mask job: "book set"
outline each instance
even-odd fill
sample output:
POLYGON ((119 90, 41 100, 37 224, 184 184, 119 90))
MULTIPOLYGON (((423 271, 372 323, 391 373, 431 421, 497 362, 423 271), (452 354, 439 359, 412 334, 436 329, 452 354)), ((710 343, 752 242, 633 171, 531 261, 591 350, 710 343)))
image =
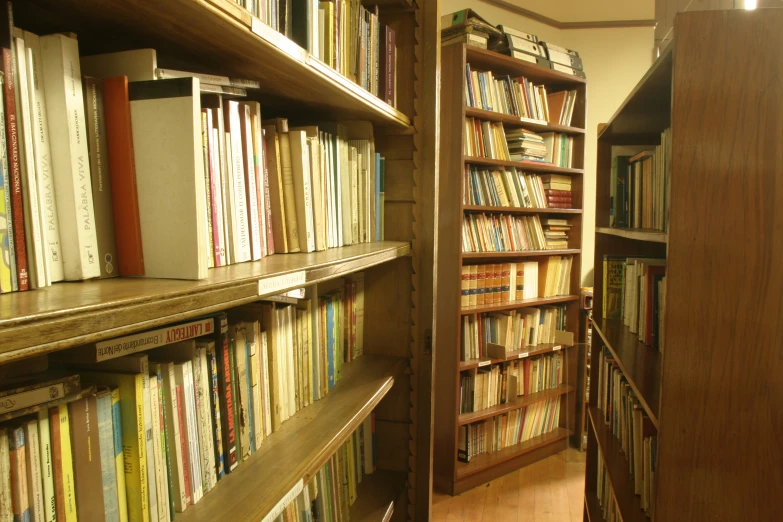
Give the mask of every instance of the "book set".
POLYGON ((544 250, 563 250, 568 249, 568 232, 572 225, 565 219, 547 218, 543 226, 538 215, 528 216, 519 216, 508 214, 483 213, 478 214, 472 213, 465 216, 463 220, 463 253, 514 252, 544 250))

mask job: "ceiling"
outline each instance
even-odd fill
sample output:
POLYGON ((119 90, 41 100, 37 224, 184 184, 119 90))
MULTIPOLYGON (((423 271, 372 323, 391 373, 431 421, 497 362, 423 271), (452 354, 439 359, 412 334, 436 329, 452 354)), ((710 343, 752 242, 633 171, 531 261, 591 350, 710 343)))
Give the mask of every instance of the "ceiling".
POLYGON ((561 22, 576 22, 622 20, 650 20, 655 18, 655 0, 504 0, 509 3, 561 22))

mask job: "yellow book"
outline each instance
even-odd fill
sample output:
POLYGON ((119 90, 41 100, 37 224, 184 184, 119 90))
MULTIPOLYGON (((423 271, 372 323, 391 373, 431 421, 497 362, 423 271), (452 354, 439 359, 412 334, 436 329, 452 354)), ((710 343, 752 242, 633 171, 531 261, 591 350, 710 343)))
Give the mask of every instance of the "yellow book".
POLYGON ((122 433, 121 429, 122 423, 120 404, 120 393, 119 388, 114 387, 111 391, 112 411, 112 419, 114 430, 114 447, 117 487, 119 502, 119 518, 120 522, 128 522, 128 510, 126 494, 126 485, 123 456, 122 433))
POLYGON ((335 68, 334 56, 334 3, 329 1, 321 1, 319 4, 321 9, 325 10, 324 21, 324 34, 322 38, 321 45, 323 61, 332 68, 335 68))
POLYGON ((77 522, 77 513, 75 491, 75 483, 73 467, 73 458, 71 448, 69 415, 67 404, 62 404, 58 406, 60 425, 60 434, 61 464, 62 468, 65 505, 65 522, 77 522))
POLYGON ((347 448, 347 458, 348 464, 347 466, 348 484, 349 499, 350 505, 353 505, 357 498, 356 491, 355 468, 355 453, 353 436, 350 436, 346 444, 347 448))
MULTIPOLYGON (((112 401, 115 405, 115 392, 119 393, 119 402, 121 425, 123 457, 122 464, 124 475, 127 509, 127 520, 135 522, 150 522, 148 494, 147 449, 145 436, 144 411, 143 374, 129 374, 82 371, 81 376, 84 381, 105 384, 117 389, 113 391, 112 401)), ((121 491, 118 478, 118 491, 121 491)), ((122 514, 122 504, 119 510, 122 514)))

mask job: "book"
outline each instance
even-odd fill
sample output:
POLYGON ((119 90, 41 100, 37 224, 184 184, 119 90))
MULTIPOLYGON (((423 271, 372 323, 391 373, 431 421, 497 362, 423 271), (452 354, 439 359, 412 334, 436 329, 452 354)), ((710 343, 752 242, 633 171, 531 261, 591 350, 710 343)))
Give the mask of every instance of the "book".
POLYGON ((312 177, 306 131, 292 128, 288 134, 289 147, 291 159, 292 177, 295 201, 295 206, 299 240, 299 249, 303 252, 313 252, 315 248, 315 238, 312 191, 312 177))
POLYGON ((194 367, 198 382, 196 400, 200 429, 200 446, 202 450, 202 472, 204 476, 203 480, 208 490, 215 486, 218 480, 215 456, 214 438, 213 434, 214 426, 211 402, 211 396, 213 392, 212 381, 212 375, 210 371, 208 361, 210 354, 214 355, 214 341, 208 340, 196 340, 196 356, 193 360, 194 367))
POLYGON ((206 241, 206 211, 201 202, 205 201, 205 193, 203 156, 199 146, 201 136, 199 90, 198 79, 183 78, 129 83, 129 92, 139 203, 139 210, 144 256, 144 276, 151 277, 189 279, 202 279, 206 277, 208 248, 206 241), (167 227, 159 226, 164 221, 167 227))
POLYGON ((39 453, 40 457, 42 493, 43 517, 41 518, 47 522, 54 521, 56 516, 55 508, 54 475, 54 467, 51 442, 49 415, 47 410, 41 410, 37 412, 38 428, 38 437, 40 449, 39 453))
POLYGON ((252 260, 251 236, 248 201, 248 194, 249 190, 245 183, 246 177, 245 171, 247 167, 242 150, 242 128, 240 123, 239 106, 237 101, 226 101, 226 108, 224 114, 224 123, 227 140, 227 148, 231 153, 227 156, 228 197, 228 207, 229 239, 231 243, 231 263, 238 263, 252 260))
POLYGON ((81 383, 79 375, 58 375, 52 372, 43 372, 35 374, 4 379, 0 387, 0 414, 15 412, 48 402, 61 399, 69 395, 76 393, 81 390, 81 383))
POLYGON ((168 454, 167 467, 171 476, 170 480, 171 488, 170 496, 176 512, 183 512, 191 501, 190 494, 185 485, 185 469, 188 461, 183 461, 183 450, 181 442, 181 430, 185 429, 180 423, 180 418, 179 414, 180 408, 173 362, 154 363, 155 371, 160 373, 162 380, 162 387, 165 412, 164 416, 166 425, 164 430, 166 437, 167 446, 169 450, 168 454))
POLYGON ((110 522, 119 522, 121 519, 118 492, 117 474, 115 454, 115 438, 113 420, 112 391, 107 388, 101 388, 96 395, 96 408, 98 443, 100 450, 101 478, 102 483, 105 521, 110 522))
POLYGON ((236 468, 239 459, 237 453, 237 431, 235 415, 235 396, 233 392, 233 373, 231 363, 233 346, 229 343, 228 326, 228 317, 224 314, 219 314, 215 320, 220 329, 216 328, 215 337, 216 356, 218 375, 219 404, 221 416, 221 438, 223 445, 224 472, 228 473, 236 468))
POLYGON ((124 449, 122 437, 124 432, 122 426, 122 415, 120 405, 120 392, 118 387, 111 387, 111 393, 112 421, 114 436, 114 454, 117 482, 118 505, 119 517, 120 522, 128 522, 128 510, 126 490, 126 484, 124 464, 124 449))
POLYGON ((151 431, 151 452, 148 445, 148 455, 152 454, 152 460, 150 480, 155 482, 156 502, 156 513, 151 513, 151 518, 155 518, 159 521, 167 521, 170 515, 168 497, 167 499, 168 485, 167 476, 168 472, 161 442, 160 405, 158 387, 158 376, 154 368, 150 368, 148 362, 146 368, 149 376, 148 401, 150 409, 151 431))
POLYGON ((64 510, 64 519, 68 522, 77 520, 77 512, 73 455, 71 438, 70 433, 70 419, 69 408, 67 404, 62 404, 57 407, 57 415, 59 427, 60 457, 60 468, 62 476, 62 490, 64 510))
POLYGON ((78 508, 78 515, 84 519, 100 521, 106 520, 106 514, 103 490, 102 470, 98 420, 97 415, 97 397, 92 394, 70 403, 68 408, 74 471, 75 504, 78 508))
POLYGON ((220 480, 225 474, 225 466, 223 450, 221 422, 221 415, 218 382, 218 368, 215 344, 214 342, 209 342, 206 347, 207 353, 208 373, 210 390, 209 396, 212 425, 211 423, 211 431, 213 438, 215 468, 215 480, 220 480))
POLYGON ((11 469, 9 447, 9 430, 5 427, 0 427, 0 518, 5 522, 13 522, 14 516, 12 505, 12 491, 10 478, 11 474, 11 469))
POLYGON ((10 430, 8 438, 9 448, 10 472, 11 500, 13 516, 14 521, 18 520, 23 522, 30 521, 32 514, 28 496, 28 492, 27 471, 25 431, 23 427, 15 427, 10 430))
POLYGON ((60 420, 59 407, 52 407, 46 412, 49 417, 51 446, 52 450, 52 462, 55 505, 55 520, 61 520, 66 519, 64 484, 62 457, 61 431, 60 420))
POLYGON ((12 196, 11 181, 8 168, 8 160, 6 144, 5 119, 5 106, 2 98, 4 94, 3 83, 4 78, 0 74, 0 199, 0 234, 8 238, 0 243, 0 293, 6 293, 18 290, 18 286, 14 246, 11 201, 12 196))
POLYGON ((89 169, 87 140, 84 132, 85 126, 84 102, 77 41, 61 34, 40 37, 41 57, 44 73, 44 88, 47 107, 53 171, 63 173, 54 176, 62 252, 64 279, 69 280, 81 280, 100 276, 99 260, 92 191, 92 186, 81 181, 90 177, 89 169))
MULTIPOLYGON (((185 422, 184 443, 188 453, 189 472, 193 505, 197 503, 203 496, 203 489, 200 450, 198 441, 197 422, 197 414, 195 410, 195 398, 193 384, 192 360, 174 363, 175 382, 180 389, 184 403, 177 405, 183 410, 185 422)), ((181 423, 180 429, 181 437, 183 425, 181 423)), ((189 340, 188 344, 193 343, 189 340)))
POLYGON ((270 211, 273 237, 276 251, 282 253, 288 252, 288 241, 287 220, 284 199, 282 173, 282 163, 280 147, 280 139, 275 125, 263 125, 265 152, 265 167, 268 172, 270 203, 270 211))
POLYGON ((24 422, 23 425, 26 448, 25 456, 26 460, 26 475, 28 498, 30 509, 30 520, 44 520, 44 513, 41 469, 42 471, 41 458, 38 434, 38 423, 37 419, 32 419, 24 422))

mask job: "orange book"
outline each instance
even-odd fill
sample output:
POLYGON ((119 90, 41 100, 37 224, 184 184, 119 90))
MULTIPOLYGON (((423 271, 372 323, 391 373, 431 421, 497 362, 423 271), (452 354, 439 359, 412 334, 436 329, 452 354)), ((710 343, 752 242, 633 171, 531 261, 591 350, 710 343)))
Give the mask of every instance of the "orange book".
POLYGON ((127 76, 104 79, 103 83, 106 126, 114 221, 119 274, 123 276, 145 275, 144 263, 132 136, 131 118, 127 76))
POLYGON ((511 263, 502 263, 501 282, 501 298, 500 302, 505 303, 509 302, 510 290, 510 283, 511 279, 510 277, 511 263))
POLYGON ((485 298, 487 294, 486 289, 489 285, 486 284, 486 276, 488 272, 487 267, 491 265, 479 265, 477 269, 476 288, 477 288, 476 295, 476 305, 481 306, 485 304, 485 298))
POLYGON ((478 273, 478 265, 470 265, 469 286, 469 306, 476 306, 477 304, 478 289, 477 285, 478 273))
POLYGON ((466 307, 470 305, 470 266, 461 266, 461 306, 466 307))
POLYGON ((501 302, 501 284, 502 264, 493 264, 493 294, 492 303, 497 304, 501 302))

